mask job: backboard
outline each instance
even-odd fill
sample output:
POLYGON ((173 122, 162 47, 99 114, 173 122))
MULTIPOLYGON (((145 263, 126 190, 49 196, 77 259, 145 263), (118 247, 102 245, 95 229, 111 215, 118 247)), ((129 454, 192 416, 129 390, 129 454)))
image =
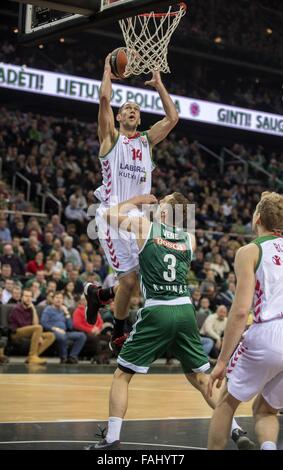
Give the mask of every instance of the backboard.
POLYGON ((172 0, 58 0, 54 1, 44 0, 17 0, 20 4, 19 27, 19 41, 24 44, 37 44, 50 38, 75 32, 94 26, 118 21, 119 19, 154 10, 154 7, 167 6, 175 2, 172 0))

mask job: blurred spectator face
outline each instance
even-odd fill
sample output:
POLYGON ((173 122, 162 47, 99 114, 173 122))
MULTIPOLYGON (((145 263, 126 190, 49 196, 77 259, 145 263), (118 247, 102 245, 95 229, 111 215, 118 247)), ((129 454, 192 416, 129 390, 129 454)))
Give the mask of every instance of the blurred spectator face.
POLYGON ((234 258, 234 250, 232 249, 228 249, 226 253, 226 256, 230 258, 234 258))
POLYGON ((3 264, 1 270, 1 274, 3 278, 10 278, 12 275, 12 269, 10 265, 8 264, 3 264))
POLYGON ((228 284, 231 282, 236 283, 236 277, 234 273, 232 272, 231 271, 228 275, 227 280, 228 284))
POLYGON ((52 292, 55 293, 57 289, 57 285, 55 281, 49 281, 47 285, 46 292, 48 293, 52 292))
POLYGON ((16 198, 17 203, 18 202, 22 202, 25 201, 25 194, 23 192, 19 192, 16 198))
POLYGON ((52 222, 53 226, 55 226, 59 224, 60 224, 59 216, 55 214, 56 215, 53 215, 51 219, 51 224, 52 222))
POLYGON ((208 261, 206 261, 205 260, 204 265, 203 267, 204 271, 209 271, 210 269, 210 265, 212 264, 208 261))
POLYGON ((63 304, 63 294, 59 293, 55 293, 57 294, 54 294, 53 301, 53 306, 56 308, 60 308, 63 304))
POLYGON ((62 243, 60 239, 58 238, 56 238, 53 242, 53 244, 54 250, 59 251, 61 249, 62 245, 62 243))
POLYGON ((5 288, 8 292, 12 293, 12 292, 14 285, 14 281, 10 279, 7 279, 5 282, 5 288))
POLYGON ((54 297, 54 292, 48 292, 46 296, 46 304, 51 305, 52 305, 54 297))
POLYGON ((19 249, 21 245, 21 239, 18 237, 13 237, 12 243, 13 247, 13 249, 19 249))
POLYGON ((29 229, 32 230, 36 230, 37 232, 40 231, 40 227, 38 221, 35 219, 30 219, 29 224, 29 229))
POLYGON ((228 285, 228 289, 230 292, 235 293, 236 289, 235 283, 234 282, 230 282, 228 285))
POLYGON ((212 270, 208 270, 210 271, 207 271, 206 278, 206 280, 213 281, 215 281, 215 277, 216 273, 212 270))
POLYGON ((100 280, 98 275, 95 273, 89 273, 87 276, 86 281, 91 283, 100 282, 102 281, 100 280))
POLYGON ((75 288, 74 282, 70 281, 66 284, 65 289, 67 292, 72 294, 74 292, 74 288, 75 288))
POLYGON ((196 259, 199 261, 203 261, 204 256, 202 251, 197 251, 196 254, 196 259))
POLYGON ((74 269, 74 266, 72 262, 67 262, 65 266, 65 270, 68 274, 69 273, 74 269))
POLYGON ((38 265, 42 264, 43 262, 44 257, 42 252, 38 252, 35 257, 35 260, 38 265))
POLYGON ((47 259, 46 263, 45 264, 45 268, 47 272, 53 271, 52 270, 54 266, 54 263, 52 259, 47 259))
POLYGON ((210 299, 214 298, 215 294, 216 294, 215 289, 216 288, 212 286, 208 286, 206 290, 206 296, 210 299))
POLYGON ((195 289, 193 292, 192 296, 193 300, 199 301, 198 300, 200 299, 201 295, 201 293, 199 289, 195 289))
POLYGON ((32 302, 32 292, 30 291, 24 290, 22 296, 22 303, 25 308, 27 308, 31 306, 32 302))
POLYGON ((86 272, 89 273, 93 273, 94 269, 94 266, 92 262, 86 262, 85 269, 86 272))
POLYGON ((64 246, 67 250, 71 250, 73 246, 73 241, 72 237, 66 237, 64 240, 64 246))
POLYGON ((100 255, 95 255, 93 258, 93 262, 94 270, 99 270, 101 267, 102 263, 102 259, 100 255))
POLYGON ((207 298, 202 298, 200 302, 200 307, 204 309, 209 309, 210 303, 209 299, 207 298))
POLYGON ((67 233, 71 236, 75 235, 76 233, 76 225, 72 223, 70 224, 68 224, 67 227, 67 233))
POLYGON ((226 306, 222 305, 218 306, 216 313, 217 313, 218 320, 223 321, 227 316, 227 310, 226 306))
POLYGON ((53 224, 51 223, 47 223, 49 224, 46 224, 45 228, 45 232, 51 232, 52 234, 53 230, 53 224))
POLYGON ((31 290, 33 295, 38 293, 39 290, 40 292, 40 283, 36 281, 34 281, 31 286, 31 290))
POLYGON ((218 254, 216 254, 215 257, 215 263, 219 264, 220 265, 221 265, 223 260, 222 261, 222 256, 218 254))
POLYGON ((45 282, 45 272, 43 270, 39 270, 38 272, 37 270, 36 276, 36 280, 41 284, 45 282))
POLYGON ((52 277, 56 283, 60 281, 62 276, 62 271, 58 269, 55 269, 52 274, 52 277))
POLYGON ((74 195, 70 197, 70 204, 71 208, 72 208, 76 209, 78 206, 78 201, 75 195, 74 195))
POLYGON ((69 276, 70 280, 74 282, 76 282, 79 276, 79 271, 74 269, 70 272, 69 276))
POLYGON ((22 291, 21 287, 17 286, 14 286, 12 291, 12 295, 13 299, 17 301, 18 303, 21 299, 22 291))
POLYGON ((2 230, 6 228, 7 226, 7 220, 4 218, 0 218, 0 230, 2 230))
POLYGON ((21 231, 24 229, 25 225, 23 221, 18 221, 16 224, 16 228, 21 231))
POLYGON ((84 244, 84 251, 88 254, 92 254, 94 251, 94 249, 91 243, 88 242, 84 244))
POLYGON ((44 243, 46 243, 48 245, 52 245, 53 241, 53 239, 54 237, 52 232, 46 232, 44 236, 44 243))
POLYGON ((32 235, 31 236, 30 234, 28 243, 30 248, 33 249, 38 249, 39 245, 38 239, 36 234, 36 236, 32 235))
POLYGON ((4 245, 3 251, 4 255, 9 257, 13 255, 13 248, 11 244, 8 244, 4 245))

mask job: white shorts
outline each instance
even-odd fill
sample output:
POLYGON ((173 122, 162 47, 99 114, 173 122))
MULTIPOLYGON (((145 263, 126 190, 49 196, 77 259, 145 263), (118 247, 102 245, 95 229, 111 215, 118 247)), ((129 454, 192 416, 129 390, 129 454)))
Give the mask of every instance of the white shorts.
POLYGON ((276 409, 283 408, 283 319, 279 319, 259 324, 253 324, 249 329, 230 360, 227 370, 228 385, 228 392, 239 401, 247 402, 260 393, 270 406, 276 409))
POLYGON ((107 258, 109 264, 120 277, 132 271, 138 271, 139 267, 138 251, 138 246, 134 235, 128 232, 122 231, 118 232, 113 228, 108 225, 102 215, 103 211, 97 210, 95 218, 98 231, 99 240, 107 258))

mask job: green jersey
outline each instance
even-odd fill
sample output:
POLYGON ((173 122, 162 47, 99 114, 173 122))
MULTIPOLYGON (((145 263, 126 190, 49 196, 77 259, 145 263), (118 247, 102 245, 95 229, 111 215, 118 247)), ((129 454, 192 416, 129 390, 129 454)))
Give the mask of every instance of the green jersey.
POLYGON ((191 239, 189 234, 176 227, 169 226, 162 224, 152 223, 149 232, 148 237, 139 255, 141 287, 145 300, 150 299, 165 301, 169 301, 182 297, 188 297, 190 294, 187 282, 188 273, 192 257, 192 252, 191 239))

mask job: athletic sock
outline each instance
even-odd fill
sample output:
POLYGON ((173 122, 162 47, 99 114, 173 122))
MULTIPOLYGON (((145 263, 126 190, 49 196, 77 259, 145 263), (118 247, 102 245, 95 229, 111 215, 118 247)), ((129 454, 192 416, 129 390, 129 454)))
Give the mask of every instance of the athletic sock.
POLYGON ((242 429, 238 424, 236 420, 233 418, 232 420, 231 431, 231 435, 232 433, 235 429, 242 429))
POLYGON ((121 320, 114 317, 114 323, 113 336, 116 337, 122 336, 124 334, 124 330, 125 320, 121 320))
POLYGON ((109 287, 111 288, 101 289, 100 288, 98 292, 99 300, 102 302, 107 302, 110 300, 114 299, 115 295, 113 287, 109 287))
POLYGON ((108 424, 108 429, 106 437, 106 441, 109 443, 111 443, 120 439, 120 435, 122 423, 123 422, 122 418, 116 417, 109 417, 108 424))
POLYGON ((261 444, 260 450, 277 450, 277 446, 275 442, 270 441, 266 441, 261 444))

